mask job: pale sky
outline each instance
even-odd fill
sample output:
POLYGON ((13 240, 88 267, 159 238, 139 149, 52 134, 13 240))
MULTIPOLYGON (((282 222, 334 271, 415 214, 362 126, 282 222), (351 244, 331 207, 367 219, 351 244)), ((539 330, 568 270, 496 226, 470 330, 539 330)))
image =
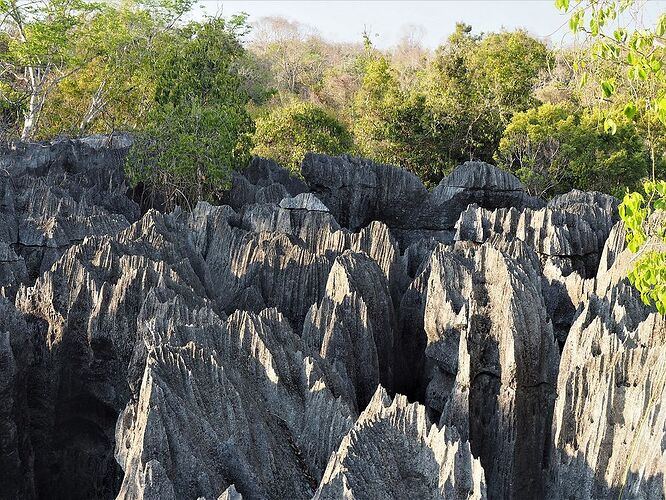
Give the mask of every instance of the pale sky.
MULTIPOLYGON (((220 13, 225 17, 238 12, 248 12, 251 21, 266 16, 279 16, 313 26, 325 38, 332 41, 360 41, 364 29, 373 34, 373 43, 381 49, 395 45, 405 31, 417 26, 424 30, 423 45, 434 49, 454 30, 456 21, 463 21, 473 26, 475 32, 499 31, 503 28, 509 29, 524 28, 535 36, 549 39, 554 46, 570 39, 567 16, 557 11, 552 0, 518 0, 378 1, 246 1, 238 0, 226 1, 208 0, 201 3, 201 9, 208 14, 220 13)), ((659 14, 666 11, 666 0, 648 0, 644 8, 644 21, 653 26, 659 14)))

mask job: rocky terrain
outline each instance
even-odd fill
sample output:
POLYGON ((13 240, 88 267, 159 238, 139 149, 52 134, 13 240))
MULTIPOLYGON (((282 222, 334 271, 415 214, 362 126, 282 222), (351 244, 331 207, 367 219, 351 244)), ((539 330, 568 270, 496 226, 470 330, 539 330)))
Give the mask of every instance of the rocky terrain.
POLYGON ((430 193, 410 172, 356 158, 309 154, 302 164, 302 179, 291 177, 274 162, 256 158, 244 172, 234 173, 232 187, 219 207, 201 202, 190 212, 161 213, 138 205, 131 197, 122 169, 128 138, 92 138, 20 145, 0 156, 0 498, 240 499, 569 498, 664 498, 666 461, 666 319, 644 305, 625 278, 631 262, 614 198, 598 193, 571 192, 547 202, 527 196, 517 178, 479 161, 460 165, 430 193))

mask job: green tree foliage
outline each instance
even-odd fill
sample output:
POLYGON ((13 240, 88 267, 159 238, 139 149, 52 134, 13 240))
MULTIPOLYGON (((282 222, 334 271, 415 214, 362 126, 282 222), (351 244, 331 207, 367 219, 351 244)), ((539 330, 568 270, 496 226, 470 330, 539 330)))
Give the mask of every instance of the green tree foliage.
POLYGON ((598 111, 561 105, 544 104, 536 108, 515 114, 503 134, 496 157, 498 164, 516 174, 532 194, 540 196, 553 196, 575 188, 589 191, 593 190, 622 195, 627 187, 636 189, 651 170, 650 155, 644 141, 631 122, 619 114, 616 118, 616 134, 610 135, 605 132, 603 115, 598 111))
MULTIPOLYGON (((651 152, 653 168, 651 178, 644 183, 645 196, 639 192, 627 193, 620 208, 620 214, 627 229, 627 238, 629 249, 639 254, 634 267, 629 276, 630 281, 638 288, 645 303, 653 303, 661 313, 666 313, 666 241, 663 221, 666 214, 666 182, 657 180, 658 158, 656 148, 664 139, 654 138, 653 127, 656 123, 666 126, 666 13, 660 16, 654 27, 629 26, 621 24, 636 4, 631 0, 624 0, 618 3, 605 0, 590 0, 584 1, 556 0, 556 6, 562 10, 570 13, 570 28, 577 33, 584 33, 592 42, 592 61, 602 61, 624 71, 617 71, 609 78, 600 79, 600 93, 603 100, 620 105, 627 119, 634 120, 641 118, 646 125, 646 140, 651 152)), ((609 134, 617 134, 617 121, 609 113, 605 120, 604 127, 609 134)))
POLYGON ((86 16, 99 8, 96 4, 78 0, 48 0, 41 2, 10 0, 1 0, 0 5, 0 16, 2 20, 0 26, 0 70, 2 77, 0 91, 6 109, 14 110, 21 123, 21 138, 25 140, 30 139, 34 136, 46 99, 59 83, 85 65, 88 55, 77 53, 74 49, 74 42, 85 27, 86 16))
POLYGON ((168 45, 176 22, 192 5, 192 0, 129 0, 94 3, 81 0, 47 0, 43 2, 3 2, 0 6, 5 15, 0 31, 3 42, 0 46, 0 93, 6 118, 13 112, 14 121, 6 120, 8 128, 18 129, 24 139, 49 138, 59 134, 80 135, 91 132, 109 132, 119 128, 130 129, 142 124, 153 100, 156 64, 164 47, 168 45))
MULTIPOLYGON (((48 138, 57 134, 82 135, 91 132, 107 132, 119 129, 129 130, 138 128, 143 123, 154 96, 154 64, 161 45, 167 43, 165 28, 177 17, 183 13, 179 10, 165 12, 159 9, 149 12, 144 4, 132 1, 126 1, 118 5, 108 3, 102 4, 73 42, 73 50, 86 59, 87 63, 57 86, 46 103, 38 137, 48 138)), ((185 9, 186 5, 179 7, 185 9)))
POLYGON ((257 119, 254 137, 254 148, 252 152, 257 155, 274 159, 279 163, 293 172, 298 173, 302 160, 307 152, 315 152, 335 155, 351 152, 353 145, 352 137, 345 126, 322 108, 309 103, 298 102, 293 104, 277 108, 257 119))
POLYGON ((437 133, 432 127, 432 116, 423 95, 402 89, 398 81, 399 75, 386 57, 378 57, 367 62, 362 85, 354 97, 353 108, 353 129, 356 145, 361 154, 375 160, 400 166, 415 173, 427 183, 437 182, 448 165, 445 159, 445 147, 437 133))
POLYGON ((641 294, 642 300, 646 303, 654 303, 660 314, 666 314, 666 253, 664 249, 666 245, 666 181, 646 181, 644 185, 645 195, 635 192, 626 195, 619 209, 627 230, 627 240, 629 249, 633 252, 638 252, 640 256, 629 275, 630 280, 641 294))
POLYGON ((234 62, 244 53, 239 38, 245 32, 244 18, 227 21, 218 17, 202 23, 191 23, 178 31, 175 42, 162 54, 155 85, 155 104, 149 112, 143 129, 137 136, 127 161, 127 172, 134 183, 142 182, 165 194, 167 205, 191 203, 199 199, 214 199, 228 183, 232 168, 242 168, 249 158, 250 140, 253 124, 246 110, 248 97, 242 90, 239 76, 232 70, 234 62))
POLYGON ((429 77, 426 95, 428 103, 444 132, 443 136, 452 144, 455 162, 470 159, 492 160, 503 131, 514 113, 523 111, 539 103, 533 96, 532 89, 536 85, 541 71, 551 63, 552 55, 543 44, 522 31, 504 32, 481 37, 473 35, 469 26, 459 25, 447 44, 439 50, 429 77))
POLYGON ((458 24, 456 31, 438 51, 431 63, 418 71, 416 76, 408 80, 414 84, 406 88, 400 81, 405 81, 387 57, 375 56, 366 66, 362 84, 354 99, 354 134, 360 153, 375 159, 400 165, 416 173, 428 184, 434 184, 455 165, 470 159, 492 160, 504 129, 514 113, 522 111, 537 103, 530 92, 538 79, 540 71, 549 64, 552 56, 545 46, 522 31, 484 36, 473 35, 470 25, 458 24))

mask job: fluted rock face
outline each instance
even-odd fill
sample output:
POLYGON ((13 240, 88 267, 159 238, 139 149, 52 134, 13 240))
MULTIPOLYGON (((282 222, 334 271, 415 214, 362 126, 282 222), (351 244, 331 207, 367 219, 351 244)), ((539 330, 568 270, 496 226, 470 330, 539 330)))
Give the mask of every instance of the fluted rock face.
POLYGON ((408 172, 388 165, 378 164, 364 159, 347 156, 331 157, 324 155, 309 153, 303 161, 302 170, 303 175, 310 188, 332 212, 340 224, 353 230, 358 230, 374 220, 379 220, 392 227, 408 227, 409 221, 413 213, 428 195, 427 190, 416 176, 408 172))
POLYGON ((391 499, 417 498, 442 499, 486 499, 486 487, 483 470, 478 460, 473 457, 467 442, 460 440, 455 429, 446 427, 438 428, 428 420, 424 407, 415 403, 409 404, 404 396, 398 396, 392 400, 380 385, 374 396, 349 433, 345 436, 336 452, 332 455, 314 499, 337 499, 341 498, 358 499, 374 498, 391 499))
POLYGON ((548 313, 552 321, 558 341, 563 345, 577 311, 594 286, 593 279, 597 273, 605 243, 618 219, 617 212, 618 199, 599 193, 583 193, 579 191, 573 191, 550 201, 547 206, 539 210, 508 208, 490 210, 471 204, 461 215, 456 225, 455 240, 481 243, 500 236, 506 239, 523 241, 536 252, 542 263, 543 293, 548 313))
POLYGON ((387 280, 378 265, 364 253, 352 253, 348 251, 337 258, 329 274, 324 298, 319 305, 313 305, 305 322, 303 333, 304 342, 315 352, 331 363, 344 380, 348 380, 350 389, 358 408, 364 408, 374 393, 378 383, 393 387, 395 314, 387 280))
POLYGON ((418 178, 409 172, 390 166, 348 156, 332 157, 316 154, 307 154, 302 166, 303 175, 309 187, 332 212, 340 224, 353 230, 359 229, 373 220, 380 220, 392 228, 407 230, 449 230, 453 228, 460 214, 472 202, 489 209, 501 207, 542 207, 545 203, 527 195, 516 177, 484 162, 467 162, 454 170, 448 177, 444 178, 433 192, 429 193, 418 178))
POLYGON ((118 422, 116 455, 126 474, 118 498, 215 498, 232 485, 246 498, 309 498, 318 484, 327 458, 352 423, 350 410, 342 399, 336 399, 320 367, 321 359, 303 356, 300 341, 283 317, 273 309, 258 314, 237 311, 225 323, 211 311, 181 311, 178 320, 159 316, 146 325, 152 337, 138 400, 128 405, 118 422))
POLYGON ((521 211, 511 208, 491 211, 471 204, 461 215, 457 225, 455 239, 461 241, 483 242, 494 235, 502 235, 528 243, 535 251, 546 258, 557 260, 560 267, 572 269, 587 277, 593 277, 596 273, 599 259, 605 242, 615 221, 609 212, 594 204, 577 203, 570 205, 554 205, 535 211, 528 209, 521 211))
POLYGON ((287 196, 295 196, 308 190, 305 184, 277 165, 274 161, 255 157, 247 168, 240 173, 232 172, 231 188, 224 196, 222 202, 237 210, 247 204, 258 203, 278 203, 287 196))
POLYGON ((190 212, 143 213, 127 196, 121 165, 130 140, 122 137, 115 144, 102 137, 37 145, 22 145, 0 157, 0 421, 0 498, 474 498, 554 498, 661 497, 664 471, 664 320, 641 302, 625 278, 633 257, 624 250, 625 233, 616 216, 617 199, 597 193, 570 192, 547 203, 528 197, 515 177, 478 161, 460 166, 430 194, 410 172, 356 158, 307 155, 300 181, 269 160, 256 159, 235 177, 221 207, 199 202, 190 212))
POLYGON ((435 188, 428 200, 420 217, 421 225, 431 229, 449 229, 453 228, 460 214, 471 204, 476 204, 481 207, 492 210, 501 207, 514 207, 520 210, 527 207, 538 208, 544 204, 541 200, 528 196, 518 178, 509 173, 504 172, 491 165, 483 162, 469 161, 458 167, 435 188))
POLYGON ((486 472, 489 496, 496 498, 508 497, 533 498, 542 496, 542 482, 540 477, 554 398, 558 359, 551 326, 541 294, 540 277, 532 266, 511 258, 487 243, 479 248, 461 248, 455 252, 439 246, 405 295, 401 306, 402 334, 399 344, 406 346, 403 370, 409 367, 421 370, 420 380, 410 388, 423 398, 432 418, 444 425, 455 425, 463 439, 469 439, 474 454, 479 457, 486 472), (423 326, 422 336, 414 336, 412 328, 415 323, 423 326))
POLYGON ((29 276, 33 279, 46 270, 73 244, 90 235, 113 234, 125 228, 139 217, 138 206, 124 195, 129 186, 125 183, 123 172, 124 156, 129 145, 127 137, 121 136, 112 139, 90 138, 83 140, 62 140, 51 143, 19 144, 0 157, 0 287, 6 287, 5 295, 13 296, 19 283, 27 282, 29 276))
POLYGON ((549 498, 662 498, 666 489, 664 443, 666 439, 666 411, 663 404, 666 397, 666 322, 664 317, 646 308, 625 278, 633 256, 624 248, 624 230, 620 223, 613 230, 604 250, 595 290, 574 322, 563 350, 558 385, 558 396, 554 413, 549 492, 549 498))
POLYGON ((90 497, 99 497, 119 485, 122 475, 113 457, 114 432, 117 415, 127 401, 143 369, 142 362, 145 355, 137 342, 137 320, 150 295, 159 287, 180 291, 195 305, 206 301, 206 289, 195 269, 199 264, 187 240, 177 233, 178 221, 176 216, 166 217, 152 211, 140 221, 114 237, 107 236, 88 238, 81 244, 73 247, 30 287, 19 288, 15 306, 36 324, 37 332, 35 342, 36 358, 32 368, 32 386, 27 395, 31 406, 40 406, 39 419, 31 420, 33 444, 35 451, 35 482, 40 495, 50 492, 58 496, 72 489, 90 497))
POLYGON ((34 455, 29 426, 30 414, 26 394, 28 379, 28 369, 33 360, 33 352, 31 348, 31 331, 23 316, 6 299, 0 299, 0 477, 3 486, 1 495, 5 498, 31 498, 35 496, 35 491, 33 479, 34 469, 33 465, 34 455))

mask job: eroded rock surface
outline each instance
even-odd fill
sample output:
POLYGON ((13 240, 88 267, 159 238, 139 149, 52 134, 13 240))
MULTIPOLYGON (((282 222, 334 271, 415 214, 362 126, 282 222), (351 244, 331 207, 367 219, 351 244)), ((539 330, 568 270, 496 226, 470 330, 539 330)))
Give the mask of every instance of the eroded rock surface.
POLYGON ((633 256, 624 248, 624 230, 619 223, 613 230, 604 250, 595 289, 574 322, 563 350, 558 385, 558 397, 554 412, 549 491, 549 498, 663 498, 666 487, 666 455, 664 451, 666 438, 666 366, 666 318, 646 308, 626 278, 633 256))
POLYGON ((454 428, 443 427, 439 428, 428 420, 424 407, 415 403, 409 404, 404 396, 398 396, 392 400, 380 385, 374 396, 353 427, 342 441, 339 448, 331 457, 314 499, 367 498, 402 499, 406 498, 459 499, 487 499, 483 470, 478 460, 473 457, 467 442, 461 441, 454 428))
POLYGON ((93 137, 81 140, 62 140, 50 143, 17 144, 13 149, 0 153, 0 264, 0 287, 6 288, 4 294, 13 295, 19 283, 26 283, 48 269, 71 245, 80 242, 88 235, 114 234, 136 220, 140 216, 138 206, 124 195, 129 187, 123 175, 123 159, 129 145, 127 136, 109 138, 93 137))
POLYGON ((632 256, 624 249, 625 234, 616 214, 617 199, 597 193, 570 192, 547 203, 527 195, 515 177, 483 162, 469 162, 457 168, 430 193, 412 173, 349 156, 307 155, 299 180, 269 160, 255 159, 245 171, 236 173, 220 207, 201 202, 190 211, 144 212, 129 198, 121 167, 129 138, 97 138, 18 146, 0 159, 0 498, 252 499, 307 498, 662 498, 664 489, 666 333, 664 319, 642 303, 626 279, 632 256))

